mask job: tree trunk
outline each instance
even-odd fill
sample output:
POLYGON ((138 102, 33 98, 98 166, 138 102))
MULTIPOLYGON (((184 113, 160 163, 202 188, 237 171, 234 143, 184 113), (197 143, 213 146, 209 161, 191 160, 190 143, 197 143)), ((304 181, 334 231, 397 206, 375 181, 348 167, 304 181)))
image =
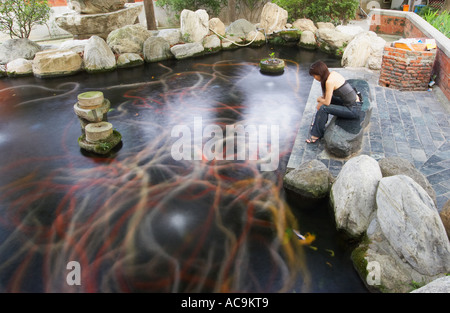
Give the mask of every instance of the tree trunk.
POLYGON ((156 20, 155 15, 153 3, 153 0, 144 0, 144 5, 145 13, 147 24, 147 29, 150 30, 157 30, 156 20))
POLYGON ((230 24, 236 20, 236 5, 235 0, 228 0, 228 8, 229 16, 228 16, 230 24))

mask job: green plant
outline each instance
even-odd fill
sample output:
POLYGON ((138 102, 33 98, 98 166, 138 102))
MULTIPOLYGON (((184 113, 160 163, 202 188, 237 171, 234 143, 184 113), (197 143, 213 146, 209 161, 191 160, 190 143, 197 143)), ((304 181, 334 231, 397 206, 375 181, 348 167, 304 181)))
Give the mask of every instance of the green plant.
POLYGON ((292 22, 300 18, 308 18, 316 22, 331 22, 336 25, 343 23, 344 24, 349 20, 354 18, 359 4, 359 0, 317 0, 313 1, 305 0, 274 0, 273 3, 275 3, 288 11, 289 21, 292 22))
POLYGON ((194 11, 201 9, 205 9, 208 13, 208 14, 217 16, 221 8, 227 4, 229 0, 159 0, 155 3, 159 6, 162 7, 166 6, 175 12, 180 13, 184 9, 188 9, 194 11))
POLYGON ((43 25, 49 18, 51 9, 46 0, 0 0, 0 31, 3 32, 9 33, 10 37, 29 38, 32 28, 36 25, 43 25))
POLYGON ((442 33, 448 38, 450 37, 450 12, 446 11, 440 11, 437 9, 427 6, 421 10, 419 15, 431 25, 441 32, 442 33))

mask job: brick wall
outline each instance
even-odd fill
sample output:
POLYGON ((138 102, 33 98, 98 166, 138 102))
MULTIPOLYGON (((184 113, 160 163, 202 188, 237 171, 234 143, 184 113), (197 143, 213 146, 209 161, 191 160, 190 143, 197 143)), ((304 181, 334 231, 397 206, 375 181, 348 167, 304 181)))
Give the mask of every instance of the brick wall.
MULTIPOLYGON (((423 25, 417 26, 417 16, 411 16, 416 13, 408 12, 401 12, 389 10, 374 10, 378 11, 372 16, 370 30, 382 34, 399 35, 405 38, 434 38, 434 36, 427 35, 419 28, 423 28, 423 25)), ((436 83, 450 101, 450 65, 448 47, 448 43, 440 42, 441 38, 446 36, 441 35, 437 42, 438 47, 435 51, 435 61, 427 82, 428 83, 432 75, 436 75, 436 83)), ((387 79, 388 73, 385 71, 383 81, 379 83, 385 86, 389 83, 392 88, 391 81, 387 79)), ((400 55, 390 55, 387 52, 386 65, 390 65, 388 61, 392 57, 397 57, 401 59, 400 55)), ((428 24, 433 31, 426 30, 427 34, 438 32, 432 26, 428 24)), ((428 72, 429 61, 424 69, 420 69, 421 73, 428 72)), ((401 77, 400 72, 403 68, 398 68, 396 76, 401 77)), ((397 50, 397 52, 387 50, 391 53, 403 54, 397 50)), ((408 68, 411 72, 414 69, 408 68)), ((444 41, 449 39, 443 38, 444 41)), ((417 56, 416 62, 419 60, 417 56)), ((424 88, 422 84, 420 88, 424 88)), ((404 84, 407 85, 406 81, 404 84)), ((432 56, 427 56, 427 58, 432 56)))
POLYGON ((387 43, 384 49, 381 69, 380 74, 379 84, 383 86, 399 90, 418 91, 422 91, 427 90, 436 56, 436 50, 430 51, 412 51, 393 47, 392 43, 387 43))

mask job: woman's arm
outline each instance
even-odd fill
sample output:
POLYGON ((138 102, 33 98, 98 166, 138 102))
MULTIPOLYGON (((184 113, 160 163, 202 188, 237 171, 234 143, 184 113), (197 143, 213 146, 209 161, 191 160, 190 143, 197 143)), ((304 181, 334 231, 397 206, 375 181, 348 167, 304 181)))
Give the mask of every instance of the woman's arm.
POLYGON ((326 90, 325 95, 317 98, 317 102, 318 102, 317 106, 317 110, 323 105, 330 105, 333 93, 334 87, 334 83, 333 81, 329 79, 326 83, 326 90))
POLYGON ((326 89, 324 97, 322 97, 322 104, 327 105, 327 106, 330 105, 335 87, 335 81, 332 79, 328 79, 326 83, 326 89))

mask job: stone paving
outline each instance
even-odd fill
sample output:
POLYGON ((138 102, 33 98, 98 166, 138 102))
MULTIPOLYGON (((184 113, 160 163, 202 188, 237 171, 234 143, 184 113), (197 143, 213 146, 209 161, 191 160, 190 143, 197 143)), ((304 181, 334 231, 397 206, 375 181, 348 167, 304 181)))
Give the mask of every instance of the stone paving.
MULTIPOLYGON (((385 157, 398 156, 409 160, 425 175, 434 188, 437 198, 437 207, 439 211, 450 198, 450 102, 436 86, 433 91, 400 91, 379 86, 378 82, 379 74, 365 69, 347 68, 331 69, 339 72, 348 79, 364 79, 369 83, 371 92, 372 117, 369 124, 365 131, 362 148, 358 154, 365 154, 379 160, 385 157)), ((321 93, 320 84, 314 80, 288 164, 288 169, 295 168, 301 164, 313 159, 319 159, 327 166, 332 174, 336 177, 347 159, 339 159, 329 155, 325 149, 323 139, 314 144, 306 144, 305 139, 309 137, 309 131, 316 109, 316 99, 321 93)))

